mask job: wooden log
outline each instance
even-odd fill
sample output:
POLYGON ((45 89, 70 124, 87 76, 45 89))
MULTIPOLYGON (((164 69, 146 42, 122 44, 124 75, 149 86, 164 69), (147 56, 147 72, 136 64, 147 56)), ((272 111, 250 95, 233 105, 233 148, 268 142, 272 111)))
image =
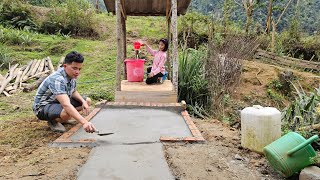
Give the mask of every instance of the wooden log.
MULTIPOLYGON (((55 71, 52 61, 49 56, 48 58, 47 56, 47 60, 49 67, 49 69, 51 72, 52 73, 55 71)), ((64 57, 63 60, 64 62, 64 57)))
POLYGON ((18 92, 18 90, 12 90, 8 93, 10 94, 14 94, 18 92))
POLYGON ((273 61, 278 62, 278 64, 286 65, 290 65, 296 67, 308 68, 310 69, 319 70, 320 68, 320 62, 319 64, 311 63, 307 63, 303 61, 296 60, 296 61, 289 60, 285 58, 277 56, 272 55, 268 53, 262 52, 261 51, 256 53, 255 58, 260 59, 263 57, 269 59, 273 61))
POLYGON ((43 75, 48 73, 51 71, 47 70, 49 71, 44 71, 29 77, 27 79, 22 81, 23 82, 24 82, 30 79, 43 75))
POLYGON ((32 68, 32 70, 30 74, 28 75, 31 76, 35 75, 39 66, 41 62, 41 60, 37 60, 36 63, 32 68))
POLYGON ((320 130, 320 124, 316 124, 312 125, 303 127, 301 127, 297 130, 303 131, 312 130, 320 130))
POLYGON ((49 65, 48 58, 45 58, 44 71, 50 70, 49 67, 49 65))
POLYGON ((12 80, 13 74, 15 70, 18 66, 20 64, 17 64, 15 65, 10 69, 8 78, 6 78, 6 79, 2 81, 0 89, 0 95, 6 87, 8 83, 12 80))
POLYGON ((39 68, 38 66, 37 70, 35 74, 39 74, 37 73, 43 72, 45 63, 45 59, 43 59, 40 61, 39 68))
POLYGON ((16 89, 17 91, 17 89, 19 85, 21 80, 21 76, 23 72, 21 71, 19 71, 17 77, 16 75, 16 79, 13 87, 15 91, 16 89))
MULTIPOLYGON (((282 58, 287 59, 285 60, 297 61, 303 62, 307 64, 320 65, 320 64, 319 62, 309 61, 299 59, 286 56, 282 56, 282 58)), ((260 49, 257 49, 257 52, 263 52, 263 53, 278 57, 281 57, 276 54, 271 52, 270 52, 260 49)))
POLYGON ((61 57, 61 58, 57 66, 57 70, 58 68, 59 70, 60 66, 61 68, 64 62, 65 57, 61 57))
POLYGON ((11 95, 5 91, 3 91, 3 94, 8 97, 13 96, 11 95))
POLYGON ((0 73, 0 85, 1 83, 4 79, 5 79, 0 73))
POLYGON ((30 66, 28 72, 24 75, 27 76, 23 78, 25 78, 29 77, 32 71, 34 66, 36 65, 37 61, 38 60, 33 60, 31 65, 30 66))
POLYGON ((38 79, 38 80, 33 83, 28 85, 24 88, 23 87, 23 92, 29 92, 38 88, 45 78, 49 76, 48 75, 44 75, 42 76, 38 79))
POLYGON ((21 83, 23 82, 20 83, 22 88, 26 87, 30 84, 26 83, 21 83))
POLYGON ((22 74, 21 77, 22 80, 27 78, 26 74, 27 74, 33 62, 33 61, 34 60, 30 61, 27 65, 26 70, 25 68, 22 74))
POLYGON ((8 85, 10 86, 8 86, 4 89, 7 93, 8 92, 14 89, 12 85, 8 85))

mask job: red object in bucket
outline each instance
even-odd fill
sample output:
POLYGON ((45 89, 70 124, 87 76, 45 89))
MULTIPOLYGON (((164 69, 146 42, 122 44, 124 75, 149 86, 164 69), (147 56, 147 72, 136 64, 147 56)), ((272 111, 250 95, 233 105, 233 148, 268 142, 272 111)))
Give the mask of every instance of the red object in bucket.
POLYGON ((139 50, 141 46, 141 43, 139 42, 134 42, 134 48, 135 50, 139 50))
POLYGON ((124 61, 126 65, 127 77, 128 82, 142 82, 144 78, 144 66, 145 60, 143 59, 127 59, 124 61))

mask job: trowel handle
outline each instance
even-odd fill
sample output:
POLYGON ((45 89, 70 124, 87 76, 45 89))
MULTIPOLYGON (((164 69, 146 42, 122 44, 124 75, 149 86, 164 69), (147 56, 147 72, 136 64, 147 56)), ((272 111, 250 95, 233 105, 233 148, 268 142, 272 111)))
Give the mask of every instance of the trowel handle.
POLYGON ((318 135, 315 135, 313 136, 304 142, 300 144, 294 148, 292 149, 287 152, 287 155, 290 156, 292 155, 306 146, 317 140, 319 138, 318 135))

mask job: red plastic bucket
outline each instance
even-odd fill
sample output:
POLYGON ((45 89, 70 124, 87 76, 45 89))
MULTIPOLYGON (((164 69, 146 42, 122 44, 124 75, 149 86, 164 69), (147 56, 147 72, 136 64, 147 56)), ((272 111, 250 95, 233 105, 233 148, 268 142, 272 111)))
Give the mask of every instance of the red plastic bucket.
POLYGON ((127 59, 124 61, 126 65, 127 76, 127 80, 130 82, 142 82, 144 78, 144 66, 145 60, 143 59, 127 59))
POLYGON ((141 46, 141 43, 139 42, 134 42, 134 48, 135 50, 139 50, 141 46))

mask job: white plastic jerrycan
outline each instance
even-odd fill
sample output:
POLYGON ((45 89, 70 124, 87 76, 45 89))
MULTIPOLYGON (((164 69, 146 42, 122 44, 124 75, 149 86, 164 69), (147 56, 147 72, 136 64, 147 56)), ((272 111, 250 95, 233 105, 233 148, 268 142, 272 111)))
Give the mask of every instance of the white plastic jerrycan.
POLYGON ((281 115, 280 111, 275 108, 271 107, 263 107, 259 105, 255 105, 252 107, 247 107, 241 111, 241 146, 243 147, 259 153, 263 153, 263 148, 267 145, 271 143, 281 137, 281 115))

